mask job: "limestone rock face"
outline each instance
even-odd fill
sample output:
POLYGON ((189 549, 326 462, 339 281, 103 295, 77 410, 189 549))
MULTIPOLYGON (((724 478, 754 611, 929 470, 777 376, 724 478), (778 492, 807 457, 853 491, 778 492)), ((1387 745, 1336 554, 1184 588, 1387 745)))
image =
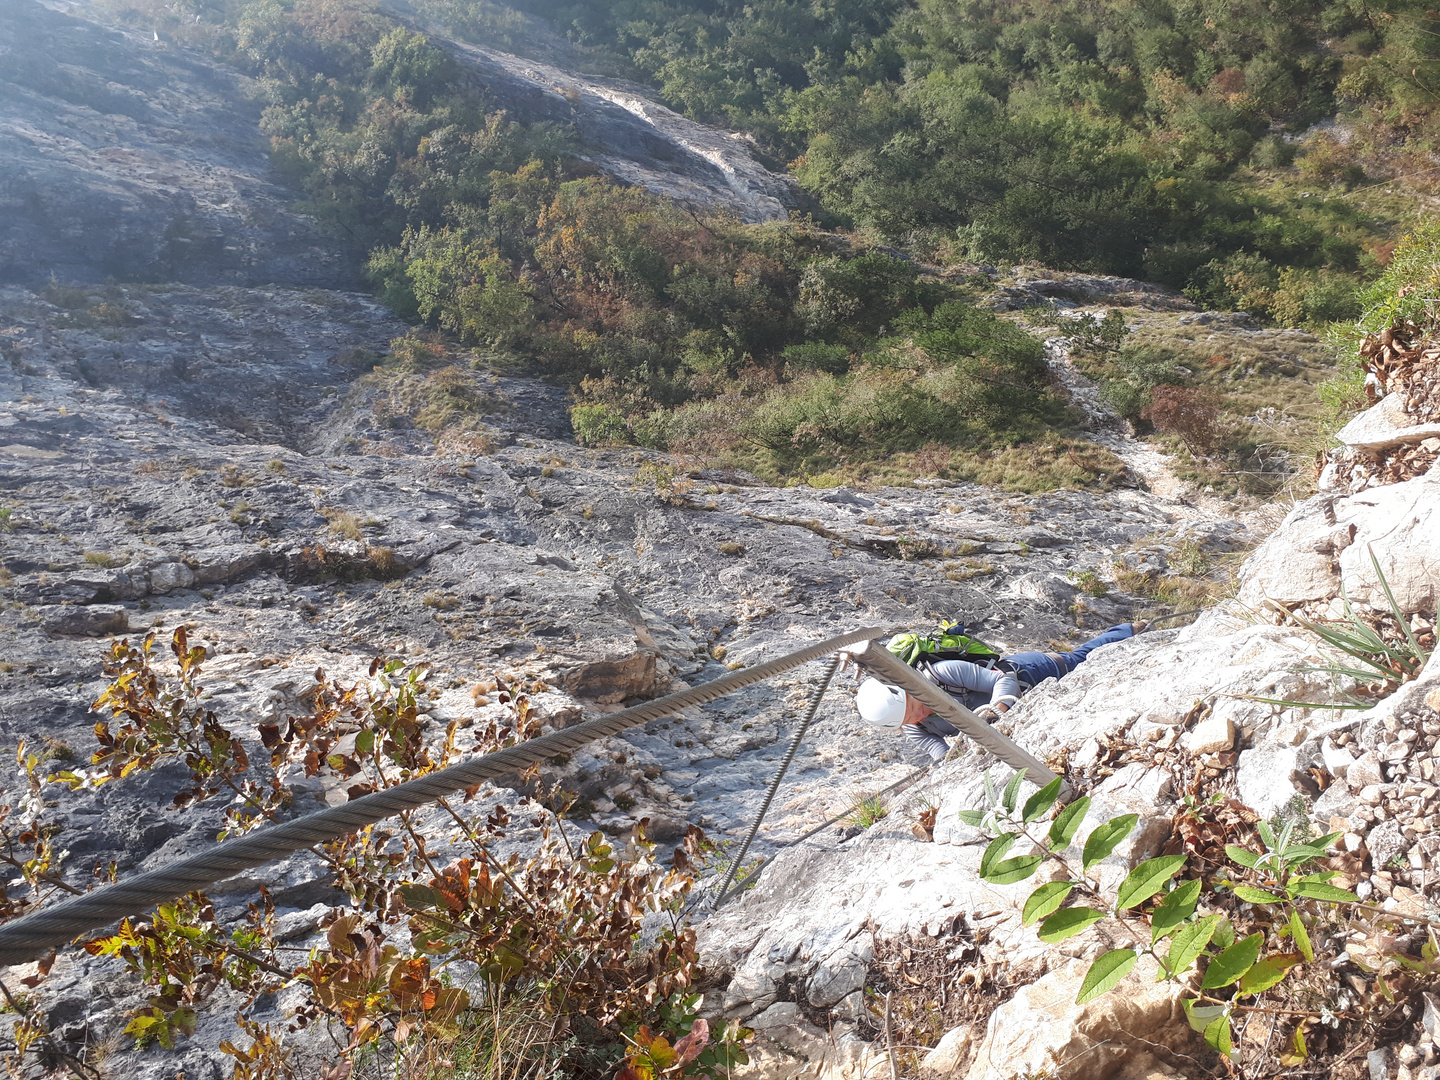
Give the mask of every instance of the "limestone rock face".
POLYGON ((1013 1076, 1049 1074, 1063 1080, 1149 1080, 1182 1075, 1168 1068, 1156 1054, 1168 1050, 1191 1055, 1201 1043, 1188 1024, 1180 1004, 1185 988, 1175 983, 1155 982, 1156 963, 1145 956, 1115 990, 1079 1006, 1074 1003, 1089 963, 1073 962, 1021 990, 992 1014, 965 1080, 1010 1080, 1013 1076))
POLYGON ((1345 445, 1373 452, 1386 450, 1409 443, 1420 442, 1440 435, 1440 423, 1427 423, 1415 424, 1404 408, 1404 394, 1397 393, 1386 396, 1373 406, 1355 417, 1335 436, 1345 445))
POLYGON ((1434 613, 1440 572, 1440 476, 1431 473, 1397 484, 1367 489, 1351 496, 1318 495, 1297 507, 1277 531, 1245 563, 1238 599, 1253 608, 1270 599, 1286 605, 1338 598, 1342 584, 1350 599, 1384 609, 1387 602, 1371 560, 1372 550, 1403 613, 1434 613))
POLYGON ((1339 576, 1336 555, 1350 545, 1354 536, 1338 523, 1332 502, 1324 497, 1316 497, 1295 508, 1279 529, 1246 560, 1239 600, 1253 608, 1268 599, 1287 604, 1329 599, 1338 594, 1339 576))
POLYGON ((51 633, 64 636, 95 636, 124 632, 128 627, 128 614, 123 606, 111 604, 96 604, 88 606, 48 605, 36 609, 35 613, 43 627, 51 633))
POLYGON ((1370 489, 1336 502, 1336 514, 1341 523, 1355 525, 1354 542, 1339 552, 1340 577, 1350 598, 1385 611, 1388 603, 1370 557, 1373 552, 1402 612, 1434 615, 1440 591, 1440 475, 1433 472, 1399 484, 1370 489))
POLYGON ((949 1078, 957 1073, 962 1063, 969 1058, 974 1039, 971 1026, 955 1027, 947 1032, 934 1047, 926 1053, 921 1062, 922 1075, 938 1078, 949 1078))
POLYGON ((0 280, 41 286, 54 276, 62 282, 102 282, 108 279, 223 284, 355 285, 358 277, 345 250, 293 207, 295 196, 272 183, 267 150, 247 80, 174 43, 150 40, 151 34, 106 27, 27 0, 14 0, 0 9, 0 280))

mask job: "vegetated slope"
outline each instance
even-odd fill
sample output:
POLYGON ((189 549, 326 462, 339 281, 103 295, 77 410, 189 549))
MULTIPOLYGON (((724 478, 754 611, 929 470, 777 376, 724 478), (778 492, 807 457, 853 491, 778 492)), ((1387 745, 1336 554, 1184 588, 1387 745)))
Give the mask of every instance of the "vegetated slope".
MULTIPOLYGON (((938 472, 1032 488, 1115 482, 1115 459, 1075 440, 1074 418, 1049 380, 1039 343, 978 309, 1011 306, 992 286, 1012 271, 953 260, 986 252, 911 229, 905 235, 929 263, 863 236, 799 225, 745 223, 772 212, 777 188, 735 142, 647 106, 634 89, 483 49, 428 41, 389 15, 344 5, 283 10, 239 4, 209 10, 200 28, 152 5, 129 12, 197 42, 257 77, 270 103, 261 118, 278 165, 323 222, 371 251, 368 272, 380 295, 404 318, 424 320, 493 361, 561 377, 577 397, 574 425, 582 441, 678 450, 775 478, 938 472), (596 163, 623 178, 690 199, 688 205, 595 175, 596 163)), ((1201 303, 1228 305, 1243 291, 1246 305, 1290 322, 1316 323, 1349 309, 1353 281, 1253 261, 1206 270, 1222 290, 1190 289, 1201 303)), ((1351 204, 1326 200, 1243 219, 1270 239, 1298 227, 1286 252, 1359 251, 1334 224, 1351 204)), ((1164 367, 1188 366, 1171 352, 1141 375, 1123 411, 1138 418, 1164 367)), ((495 29, 499 8, 488 21, 420 5, 416 17, 474 33, 476 20, 495 29)), ((1210 198, 1184 229, 1213 229, 1223 206, 1210 198)), ((1258 472, 1246 451, 1217 470, 1258 472)), ((1116 237, 1125 232, 1089 223, 1083 235, 1116 237)), ((1007 229, 1017 255, 1030 255, 1019 230, 1007 229)), ((1350 215, 1361 231, 1384 224, 1350 215)))
MULTIPOLYGON (((1277 8, 1260 4, 866 3, 817 8, 787 1, 695 6, 651 0, 620 4, 534 0, 516 6, 553 21, 593 63, 647 78, 669 102, 693 115, 749 130, 840 218, 986 262, 1036 260, 1046 265, 1142 276, 1189 288, 1207 304, 1267 309, 1256 288, 1284 289, 1278 319, 1343 317, 1349 309, 1343 277, 1364 268, 1415 205, 1375 198, 1366 209, 1324 197, 1375 177, 1415 173, 1426 192, 1436 58, 1434 13, 1404 1, 1359 9, 1340 3, 1310 2, 1277 8), (1354 122, 1338 129, 1309 131, 1338 112, 1354 122)), ((455 8, 436 1, 441 18, 455 8)))

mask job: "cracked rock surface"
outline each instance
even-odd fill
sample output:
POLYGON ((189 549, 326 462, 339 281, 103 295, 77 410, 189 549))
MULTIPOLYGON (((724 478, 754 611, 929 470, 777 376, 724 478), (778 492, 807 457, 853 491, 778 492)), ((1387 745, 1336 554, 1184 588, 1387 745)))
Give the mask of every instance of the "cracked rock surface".
MULTIPOLYGON (((766 488, 735 475, 685 474, 654 454, 578 448, 568 437, 564 395, 547 385, 463 367, 481 414, 468 443, 424 428, 394 382, 358 377, 402 328, 365 297, 309 290, 114 286, 63 309, 18 286, 0 292, 0 498, 11 509, 0 542, 5 573, 0 700, 2 735, 56 755, 88 754, 105 637, 187 626, 214 651, 207 678, 219 714, 238 729, 286 715, 318 667, 352 680, 381 652, 432 664, 434 725, 485 716, 474 685, 489 672, 545 683, 534 703, 556 728, 860 625, 921 626, 945 615, 966 618, 997 646, 1016 648, 1078 641, 1144 603, 1119 591, 1093 597, 1072 584, 1078 572, 1111 573, 1115 560, 1156 560, 1183 535, 1224 548, 1240 527, 1197 533, 1191 512, 1138 490, 1018 496, 961 484, 867 491, 766 488), (102 324, 86 318, 102 301, 124 314, 102 324)), ((620 834, 646 815, 657 839, 674 841, 691 821, 724 838, 746 830, 816 676, 805 669, 580 752, 557 774, 583 796, 588 826, 620 834)), ((752 853, 763 857, 923 763, 898 739, 861 725, 842 686, 827 697, 752 853)), ((146 867, 211 844, 219 823, 215 812, 168 810, 179 774, 167 769, 66 800, 72 860, 146 867)), ((243 904, 264 883, 301 935, 330 892, 299 856, 218 889, 224 903, 243 904)), ((114 1029, 123 982, 80 965, 69 977, 79 1027, 90 1038, 114 1029)), ((866 951, 846 935, 825 972, 805 985, 807 1008, 844 1008, 864 977, 866 951)), ((142 1055, 136 1076, 172 1076, 178 1060, 197 1077, 217 1068, 220 1028, 203 1028, 183 1053, 142 1055)), ((841 835, 833 827, 802 851, 826 863, 841 835)))

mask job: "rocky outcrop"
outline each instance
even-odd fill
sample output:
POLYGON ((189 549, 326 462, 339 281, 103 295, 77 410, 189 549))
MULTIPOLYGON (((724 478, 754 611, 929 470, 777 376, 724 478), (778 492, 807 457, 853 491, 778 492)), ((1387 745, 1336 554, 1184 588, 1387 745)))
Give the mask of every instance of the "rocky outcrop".
POLYGON ((964 1080, 1007 1080, 1018 1075, 1063 1075, 1068 1080, 1161 1080, 1186 1074, 1170 1066, 1203 1051, 1203 1044, 1188 1023, 1181 1006, 1184 986, 1156 980, 1158 965, 1147 958, 1110 993, 1079 1006, 1074 1002, 1089 964, 1073 960, 1041 980, 1024 987, 992 1014, 964 1080))
POLYGON ((810 208, 810 199, 790 176, 770 171, 757 160, 749 140, 742 135, 724 133, 689 119, 652 100, 649 91, 637 85, 585 75, 530 58, 523 58, 476 44, 451 42, 449 48, 476 71, 489 93, 515 117, 528 122, 545 121, 571 126, 586 147, 586 156, 605 173, 621 181, 693 206, 729 211, 745 222, 786 221, 792 209, 810 208))
MULTIPOLYGON (((0 290, 0 488, 4 610, 0 612, 0 735, 89 753, 106 634, 168 633, 181 622, 214 651, 205 671, 213 709, 241 729, 296 713, 318 667, 343 682, 361 679, 377 653, 425 660, 434 672, 425 715, 434 732, 502 714, 483 687, 495 678, 530 688, 533 707, 553 728, 774 656, 859 622, 923 626, 937 610, 965 617, 997 645, 1019 647, 1080 638, 1146 603, 1117 589, 1104 597, 1075 594, 1068 579, 1086 570, 1102 579, 1138 552, 1157 567, 1171 548, 1198 541, 1209 549, 1245 542, 1182 506, 1133 490, 1019 496, 946 481, 871 491, 766 487, 732 474, 665 477, 654 454, 580 448, 568 440, 564 396, 543 384, 466 368, 490 411, 464 417, 468 438, 437 437, 396 406, 380 376, 352 385, 401 327, 361 296, 313 291, 104 287, 94 297, 127 313, 123 325, 77 326, 64 309, 16 286, 0 290)), ((950 888, 964 853, 945 830, 943 842, 883 855, 885 918, 862 926, 878 883, 873 864, 856 863, 849 909, 801 933, 787 913, 760 958, 736 954, 733 1005, 758 1031, 762 1013, 776 1071, 812 1057, 858 1076, 877 1061, 863 990, 875 941, 903 932, 949 933, 1002 902, 950 888)), ((648 816, 653 837, 673 843, 692 822, 723 838, 747 828, 815 673, 805 670, 579 752, 550 774, 582 797, 579 826, 622 834, 648 816)), ((858 723, 846 693, 829 695, 753 850, 763 857, 919 764, 904 744, 858 723)), ((63 821, 77 867, 116 859, 122 872, 211 844, 220 823, 206 807, 170 813, 173 780, 158 773, 75 795, 63 821)), ((269 887, 285 925, 302 937, 331 896, 313 864, 298 856, 217 889, 223 909, 269 887)), ((128 984, 81 964, 54 981, 78 1037, 100 1038, 122 1026, 128 984)), ((214 1070, 227 1016, 172 1055, 155 1052, 121 1062, 139 1080, 214 1070)), ((821 883, 842 840, 830 829, 788 855, 821 883)), ((340 800, 345 792, 301 782, 299 800, 340 800)), ((1115 804, 1154 797, 1143 778, 1115 804)), ((488 787, 482 797, 519 808, 515 793, 488 787)), ((861 857, 877 832, 845 843, 861 857)))
MULTIPOLYGON (((1182 630, 1155 632, 1102 648, 1065 680, 1040 684, 1001 723, 1022 746, 1043 760, 1068 762, 1067 777, 1095 800, 1081 833, 1110 816, 1133 811, 1142 821, 1129 843, 1100 867, 1101 881, 1116 884, 1134 863, 1167 849, 1185 790, 1199 780, 1225 783, 1258 816, 1304 812, 1320 829, 1341 833, 1349 869, 1341 881, 1390 910, 1419 913, 1440 838, 1440 789, 1434 757, 1440 746, 1440 660, 1366 712, 1336 713, 1284 702, 1325 702, 1349 684, 1325 672, 1336 656, 1285 614, 1299 604, 1320 618, 1339 610, 1342 582, 1353 608, 1377 618, 1390 607, 1367 555, 1373 549, 1405 619, 1427 648, 1434 648, 1437 512, 1440 490, 1429 476, 1342 497, 1324 493, 1298 506, 1242 568, 1239 597, 1182 630)), ((888 819, 857 838, 783 852, 768 866, 755 888, 701 927, 702 946, 728 980, 712 1005, 742 1018, 810 998, 809 987, 848 977, 853 954, 834 945, 868 932, 875 940, 929 941, 955 955, 979 954, 974 964, 1023 987, 992 1015, 982 1035, 974 1023, 950 1033, 948 1048, 926 1064, 927 1073, 989 1080, 1042 1070, 1063 1078, 1184 1076, 1199 1050, 1171 990, 1147 978, 1081 1007, 1073 1002, 1088 960, 1117 942, 1083 934, 1056 947, 1040 944, 1018 910, 1034 883, 999 887, 978 879, 982 836, 956 818, 956 811, 982 805, 983 772, 995 764, 976 751, 932 770, 921 801, 936 807, 932 835, 888 819)), ((878 1005, 857 1021, 847 1012, 833 1030, 878 1034, 878 1005)), ((1013 587, 1024 593, 1043 593, 1044 579, 1021 577, 1013 587)), ((1404 1051, 1420 1062, 1422 1046, 1404 1051)))
POLYGON ((352 254, 294 208, 294 195, 271 183, 268 150, 258 127, 259 106, 245 79, 179 44, 62 13, 33 0, 15 0, 0 9, 0 282, 102 282, 108 280, 218 284, 354 285, 357 281, 352 254))

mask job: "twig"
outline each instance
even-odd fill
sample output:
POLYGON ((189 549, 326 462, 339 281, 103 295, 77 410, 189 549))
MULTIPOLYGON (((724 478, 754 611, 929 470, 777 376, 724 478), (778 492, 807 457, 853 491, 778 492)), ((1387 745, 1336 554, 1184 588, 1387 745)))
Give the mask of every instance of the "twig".
MULTIPOLYGON (((47 1026, 41 1033, 41 1038, 58 1060, 62 1061, 67 1069, 80 1080, 97 1080, 100 1074, 92 1067, 61 1049, 54 1039, 47 1026)), ((14 997, 6 984, 0 980, 0 992, 12 1010, 25 1021, 30 1021, 30 1011, 14 997)), ((894 1079, 892 1062, 892 1080, 894 1079)))
POLYGON ((890 1014, 891 1008, 891 992, 887 991, 885 995, 885 1004, 883 1018, 883 1033, 891 1080, 898 1080, 898 1074, 894 1051, 891 1040, 890 1014))

